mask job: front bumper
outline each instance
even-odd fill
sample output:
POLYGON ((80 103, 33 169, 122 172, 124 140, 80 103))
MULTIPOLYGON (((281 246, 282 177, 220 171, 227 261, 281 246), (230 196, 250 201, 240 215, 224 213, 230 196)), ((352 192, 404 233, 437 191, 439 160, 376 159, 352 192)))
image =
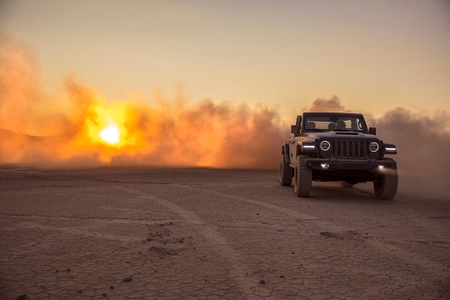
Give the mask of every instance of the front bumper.
POLYGON ((338 159, 310 158, 306 158, 306 166, 314 170, 321 171, 357 171, 355 172, 361 171, 378 172, 385 169, 396 169, 398 164, 393 160, 374 160, 370 159, 364 160, 338 159))

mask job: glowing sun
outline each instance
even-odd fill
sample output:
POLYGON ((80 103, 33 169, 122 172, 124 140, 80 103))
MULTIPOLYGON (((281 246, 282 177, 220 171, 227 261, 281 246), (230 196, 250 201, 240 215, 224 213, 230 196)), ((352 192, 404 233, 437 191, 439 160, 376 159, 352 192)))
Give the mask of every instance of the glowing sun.
POLYGON ((115 123, 111 124, 110 124, 101 131, 100 130, 100 135, 101 139, 107 143, 111 144, 115 144, 119 143, 120 139, 120 131, 118 127, 115 123))

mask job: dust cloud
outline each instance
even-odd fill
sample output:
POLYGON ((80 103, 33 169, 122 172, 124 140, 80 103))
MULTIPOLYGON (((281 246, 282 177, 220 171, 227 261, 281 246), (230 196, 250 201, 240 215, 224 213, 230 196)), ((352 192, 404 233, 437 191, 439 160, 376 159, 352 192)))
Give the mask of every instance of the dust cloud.
POLYGON ((278 164, 271 159, 279 156, 279 149, 284 137, 288 135, 288 125, 283 123, 276 109, 261 104, 252 106, 224 101, 216 104, 212 99, 205 99, 196 103, 190 103, 189 98, 180 90, 174 99, 170 99, 161 91, 155 91, 153 96, 156 104, 152 105, 146 99, 128 99, 122 102, 110 102, 98 91, 83 83, 72 74, 67 75, 63 80, 64 95, 50 96, 45 94, 40 82, 40 67, 27 47, 18 41, 2 35, 0 53, 0 164, 22 164, 43 168, 92 167, 108 165, 136 165, 192 167, 274 169, 278 164), (119 143, 111 144, 99 138, 103 129, 112 126, 118 130, 117 136, 119 143))
POLYGON ((447 158, 450 150, 450 131, 448 130, 450 123, 450 116, 445 110, 432 113, 416 113, 400 107, 390 111, 380 118, 374 120, 374 124, 377 128, 378 136, 387 143, 394 143, 397 147, 398 151, 398 155, 394 157, 398 163, 401 184, 403 180, 403 188, 408 191, 415 194, 428 197, 436 197, 450 199, 450 188, 449 184, 450 172, 450 160, 447 158))
MULTIPOLYGON (((105 104, 94 91, 69 77, 64 80, 69 102, 69 113, 60 112, 53 136, 39 137, 23 134, 18 126, 19 122, 12 122, 15 131, 10 130, 8 121, 10 115, 3 115, 0 136, 2 147, 0 151, 0 164, 19 163, 40 167, 90 167, 106 165, 140 165, 190 167, 273 169, 275 164, 270 158, 279 156, 279 149, 283 139, 288 133, 276 111, 263 105, 252 107, 245 104, 235 104, 227 102, 215 103, 210 99, 205 99, 197 103, 191 104, 180 94, 175 101, 168 99, 161 93, 155 92, 156 105, 152 106, 141 100, 130 100, 125 103, 105 104), (114 119, 121 131, 121 143, 117 146, 106 143, 100 139, 98 134, 102 128, 106 126, 108 117, 114 119)), ((30 115, 30 111, 16 109, 16 113, 30 115)), ((50 127, 44 120, 40 122, 43 127, 50 127)), ((28 129, 28 120, 22 124, 28 129)), ((2 104, 7 102, 2 98, 2 104)))
MULTIPOLYGON (((1 34, 0 42, 0 165, 18 164, 42 168, 78 168, 128 165, 257 169, 278 169, 281 145, 289 135, 290 126, 296 119, 284 121, 276 109, 262 104, 253 106, 241 103, 223 101, 216 104, 212 99, 205 99, 194 103, 180 90, 174 98, 167 97, 163 91, 154 91, 152 102, 147 99, 127 99, 121 102, 110 102, 98 91, 90 87, 72 74, 67 75, 62 82, 64 93, 60 95, 47 95, 43 89, 40 80, 40 66, 25 44, 1 34), (118 129, 119 144, 111 144, 100 139, 100 132, 112 124, 118 129)), ((426 192, 435 197, 446 197, 450 191, 447 182, 450 177, 450 161, 446 158, 450 147, 449 114, 445 111, 432 114, 419 113, 396 107, 379 118, 371 117, 370 111, 366 115, 369 126, 376 126, 378 135, 384 142, 396 144, 399 154, 393 157, 399 162, 400 183, 404 190, 420 193, 426 192)), ((305 111, 348 111, 336 95, 328 99, 316 99, 305 111)), ((308 102, 299 102, 298 107, 306 107, 308 102)))
POLYGON ((323 111, 332 112, 340 112, 345 111, 345 110, 339 98, 335 95, 330 99, 323 99, 319 98, 313 101, 313 102, 309 108, 310 109, 306 109, 306 111, 317 112, 323 111))

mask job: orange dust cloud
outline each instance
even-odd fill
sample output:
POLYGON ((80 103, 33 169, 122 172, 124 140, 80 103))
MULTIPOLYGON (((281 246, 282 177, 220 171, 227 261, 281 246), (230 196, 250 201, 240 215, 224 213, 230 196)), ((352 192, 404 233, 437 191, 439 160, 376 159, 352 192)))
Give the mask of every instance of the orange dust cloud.
MULTIPOLYGON (((4 130, 0 135, 2 142, 0 163, 21 163, 42 167, 89 167, 105 165, 195 166, 221 168, 275 169, 277 165, 270 158, 278 155, 281 138, 287 135, 284 129, 289 126, 282 126, 278 114, 265 106, 251 107, 245 104, 237 105, 225 102, 217 104, 207 99, 195 104, 189 105, 181 98, 175 103, 168 100, 160 93, 154 93, 159 105, 151 106, 143 102, 134 101, 109 104, 93 90, 75 81, 74 77, 67 77, 64 82, 70 103, 70 108, 55 131, 63 131, 63 135, 52 137, 33 137, 4 130)), ((6 117, 2 125, 9 125, 6 117)))
POLYGON ((197 166, 202 167, 231 168, 274 169, 278 166, 271 158, 279 155, 279 145, 287 134, 288 126, 282 123, 277 112, 263 105, 252 107, 245 104, 235 104, 227 102, 215 103, 209 98, 191 105, 181 93, 173 102, 161 92, 154 93, 157 104, 153 106, 144 101, 134 100, 111 103, 99 92, 82 83, 72 74, 65 77, 63 81, 65 96, 49 97, 44 94, 39 82, 39 69, 28 49, 16 41, 8 40, 0 55, 0 85, 2 89, 0 96, 0 164, 18 163, 45 168, 62 167, 91 167, 107 165, 197 166))
MULTIPOLYGON (((290 125, 295 119, 284 122, 275 110, 263 105, 252 106, 227 102, 216 103, 208 98, 193 104, 181 93, 171 100, 160 91, 154 91, 155 106, 146 101, 133 98, 123 102, 110 102, 98 91, 84 84, 73 75, 66 76, 63 81, 65 95, 49 96, 44 93, 39 80, 39 66, 28 49, 19 42, 1 35, 0 63, 0 164, 20 164, 44 168, 78 168, 119 165, 264 169, 277 169, 283 141, 289 136, 290 125)), ((435 114, 414 113, 403 108, 397 108, 377 119, 366 113, 368 125, 377 127, 379 137, 386 142, 396 144, 399 154, 394 157, 398 163, 401 184, 407 190, 421 194, 447 197, 450 192, 447 182, 450 177, 450 163, 447 158, 450 148, 449 115, 445 110, 435 114)), ((330 99, 316 99, 306 111, 347 111, 338 97, 334 96, 330 99)), ((298 108, 304 107, 306 102, 298 102, 298 108)))

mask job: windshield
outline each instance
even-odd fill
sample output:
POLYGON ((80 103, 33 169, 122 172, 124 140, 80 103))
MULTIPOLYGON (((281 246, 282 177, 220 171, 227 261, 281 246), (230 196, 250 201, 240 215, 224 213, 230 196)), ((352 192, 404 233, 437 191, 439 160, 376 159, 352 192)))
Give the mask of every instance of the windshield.
POLYGON ((335 131, 349 131, 366 132, 367 130, 365 122, 362 116, 356 115, 313 115, 305 116, 303 126, 304 124, 304 131, 324 132, 332 130, 335 131))

